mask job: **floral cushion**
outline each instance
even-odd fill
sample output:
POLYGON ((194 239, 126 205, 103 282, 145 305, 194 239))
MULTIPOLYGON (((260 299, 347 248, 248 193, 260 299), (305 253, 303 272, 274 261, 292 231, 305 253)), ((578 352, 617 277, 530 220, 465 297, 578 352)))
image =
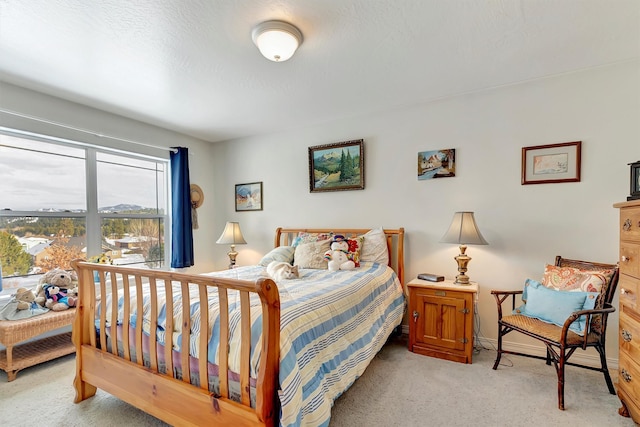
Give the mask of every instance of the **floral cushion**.
POLYGON ((364 237, 360 236, 361 237, 352 238, 347 240, 349 247, 348 252, 349 252, 348 256, 354 263, 356 268, 360 266, 361 254, 363 246, 364 241, 364 237))
POLYGON ((320 241, 328 240, 333 236, 334 232, 322 233, 317 233, 299 232, 297 237, 294 238, 292 245, 294 248, 301 244, 310 243, 320 241))
POLYGON ((547 287, 557 290, 570 291, 595 292, 601 293, 605 291, 613 275, 613 270, 603 270, 599 271, 593 270, 581 270, 577 268, 569 267, 560 267, 546 264, 542 284, 547 287))

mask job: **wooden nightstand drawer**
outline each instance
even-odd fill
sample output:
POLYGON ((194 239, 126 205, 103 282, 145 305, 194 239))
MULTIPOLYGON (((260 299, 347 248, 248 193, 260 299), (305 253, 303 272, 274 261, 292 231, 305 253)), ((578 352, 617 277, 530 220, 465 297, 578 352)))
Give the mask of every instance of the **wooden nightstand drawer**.
POLYGON ((632 358, 625 352, 621 351, 620 353, 619 366, 618 387, 620 388, 628 395, 635 405, 640 405, 640 402, 637 397, 640 396, 640 368, 632 358))
MULTIPOLYGON (((620 314, 619 325, 619 336, 620 358, 623 352, 632 360, 640 361, 640 322, 627 315, 624 312, 620 314)), ((635 316, 639 316, 637 314, 633 313, 635 316)))
POLYGON ((620 210, 620 240, 630 240, 640 242, 640 206, 635 206, 631 207, 627 207, 620 210))
POLYGON ((636 277, 640 277, 640 244, 625 242, 620 242, 620 255, 619 264, 620 274, 636 277))
MULTIPOLYGON (((640 279, 625 275, 621 275, 619 279, 619 300, 622 310, 630 311, 628 310, 636 311, 639 309, 638 304, 638 293, 640 290, 640 279)), ((640 318, 635 320, 640 322, 640 318)))

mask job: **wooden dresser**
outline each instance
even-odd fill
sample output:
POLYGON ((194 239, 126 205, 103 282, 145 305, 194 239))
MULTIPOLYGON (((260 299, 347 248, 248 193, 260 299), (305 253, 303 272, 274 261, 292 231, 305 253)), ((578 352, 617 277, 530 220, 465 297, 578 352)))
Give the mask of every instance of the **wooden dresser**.
POLYGON ((478 291, 478 283, 467 285, 456 285, 450 280, 438 282, 431 282, 418 279, 414 279, 407 284, 409 295, 409 350, 416 353, 462 363, 472 363, 474 324, 474 304, 478 291))
POLYGON ((619 203, 613 205, 620 210, 620 272, 619 287, 620 291, 619 326, 619 358, 618 395, 622 403, 619 413, 624 416, 631 416, 635 423, 640 423, 640 304, 638 300, 638 295, 640 291, 640 200, 619 203))

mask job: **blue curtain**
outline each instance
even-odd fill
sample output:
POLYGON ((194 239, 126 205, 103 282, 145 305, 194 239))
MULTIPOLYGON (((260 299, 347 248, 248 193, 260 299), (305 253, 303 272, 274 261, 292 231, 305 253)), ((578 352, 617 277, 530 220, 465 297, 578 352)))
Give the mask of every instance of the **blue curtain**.
POLYGON ((189 170, 188 157, 188 149, 184 147, 171 147, 177 152, 171 151, 170 155, 171 177, 172 222, 171 265, 172 268, 182 268, 194 265, 194 256, 192 226, 189 170))

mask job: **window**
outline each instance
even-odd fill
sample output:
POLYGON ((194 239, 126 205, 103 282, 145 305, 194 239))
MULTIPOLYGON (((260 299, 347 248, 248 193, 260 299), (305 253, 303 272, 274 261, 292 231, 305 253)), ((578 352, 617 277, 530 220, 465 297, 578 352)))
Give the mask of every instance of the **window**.
POLYGON ((0 262, 3 278, 0 296, 13 294, 18 287, 35 287, 41 274, 54 268, 70 269, 69 262, 73 259, 107 253, 115 263, 162 268, 168 256, 164 230, 167 223, 167 179, 168 161, 94 146, 8 130, 0 128, 0 262))

